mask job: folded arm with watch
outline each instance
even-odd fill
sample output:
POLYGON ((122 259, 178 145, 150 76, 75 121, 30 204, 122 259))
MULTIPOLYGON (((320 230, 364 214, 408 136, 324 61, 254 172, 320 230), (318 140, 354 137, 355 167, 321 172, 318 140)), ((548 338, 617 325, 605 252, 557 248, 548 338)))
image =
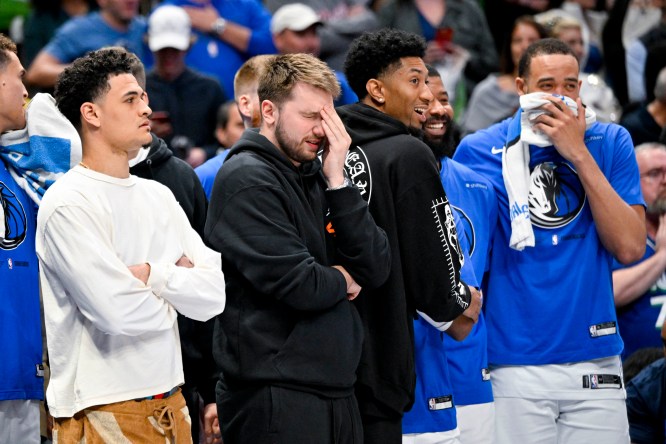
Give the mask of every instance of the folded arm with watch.
POLYGON ((252 31, 251 29, 236 23, 230 21, 221 16, 217 9, 213 5, 208 5, 203 7, 185 6, 183 7, 189 16, 194 29, 212 35, 227 44, 242 52, 247 51, 252 31))

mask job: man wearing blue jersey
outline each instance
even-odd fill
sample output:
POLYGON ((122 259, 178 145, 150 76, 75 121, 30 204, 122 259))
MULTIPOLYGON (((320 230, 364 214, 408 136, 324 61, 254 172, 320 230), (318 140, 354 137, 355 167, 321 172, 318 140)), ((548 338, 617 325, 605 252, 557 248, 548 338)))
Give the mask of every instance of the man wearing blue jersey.
MULTIPOLYGON (((0 443, 40 443, 39 427, 40 421, 39 400, 43 399, 43 385, 42 346, 38 273, 38 263, 35 248, 36 209, 34 204, 10 174, 9 166, 4 149, 0 148, 0 305, 0 339, 2 343, 3 357, 0 361, 0 443)), ((26 123, 23 105, 28 96, 22 81, 25 72, 17 56, 15 44, 0 33, 0 133, 24 128, 26 123)))
POLYGON ((496 443, 529 443, 584 442, 625 443, 629 440, 620 358, 623 345, 617 329, 611 277, 612 257, 625 265, 641 258, 644 252, 645 229, 643 205, 636 162, 629 133, 618 125, 595 123, 592 112, 584 108, 579 97, 579 63, 567 45, 549 38, 531 44, 521 59, 516 83, 522 104, 515 116, 465 138, 453 157, 488 178, 496 190, 499 206, 499 219, 490 267, 486 312, 489 341, 488 352, 496 410, 496 443))
POLYGON ((666 317, 666 214, 666 146, 658 143, 645 143, 636 147, 635 151, 641 179, 640 180, 643 198, 648 206, 646 216, 646 228, 647 232, 645 256, 638 262, 625 267, 614 262, 613 281, 615 302, 618 318, 619 330, 624 343, 623 360, 639 349, 646 347, 658 347, 662 345, 660 331, 666 317))
POLYGON ((146 66, 150 67, 152 63, 152 56, 144 38, 146 31, 146 23, 144 18, 139 15, 139 0, 97 0, 100 9, 81 17, 74 17, 61 26, 51 40, 38 54, 29 68, 26 77, 28 83, 45 88, 53 88, 58 77, 68 65, 78 58, 93 50, 108 46, 121 46, 138 56, 146 66))
MULTIPOLYGON (((438 71, 428 65, 428 84, 435 99, 429 107, 424 128, 425 141, 440 162, 440 177, 457 219, 463 225, 458 230, 461 246, 470 259, 463 264, 462 273, 468 266, 473 268, 474 280, 480 285, 488 266, 490 247, 498 216, 497 201, 492 184, 482 176, 450 158, 455 148, 451 130, 454 112, 449 100, 448 92, 438 71)), ((487 360, 487 331, 483 312, 468 336, 461 341, 456 340, 449 335, 443 337, 456 412, 461 443, 483 444, 493 442, 495 421, 494 405, 487 360)))

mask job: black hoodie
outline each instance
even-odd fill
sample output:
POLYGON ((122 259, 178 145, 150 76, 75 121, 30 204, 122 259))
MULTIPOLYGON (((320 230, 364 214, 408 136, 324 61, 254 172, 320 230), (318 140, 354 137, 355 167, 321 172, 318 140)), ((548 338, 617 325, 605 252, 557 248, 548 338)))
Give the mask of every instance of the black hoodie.
POLYGON ((414 368, 413 323, 417 310, 424 313, 437 322, 453 320, 467 308, 471 299, 469 290, 460 279, 461 254, 450 207, 439 177, 438 164, 431 151, 424 143, 412 135, 405 125, 388 115, 361 103, 341 107, 337 110, 352 139, 352 146, 346 160, 347 173, 362 193, 377 224, 385 230, 391 244, 392 264, 391 274, 385 284, 354 301, 363 320, 366 335, 361 363, 358 370, 357 395, 362 414, 386 418, 398 418, 412 404, 415 378, 414 368))
POLYGON ((327 191, 318 160, 296 167, 267 139, 256 131, 248 130, 230 152, 214 183, 205 231, 206 242, 222 254, 226 286, 227 304, 217 323, 214 350, 216 360, 223 370, 224 383, 232 391, 255 384, 271 384, 331 397, 347 396, 352 393, 356 369, 360 358, 363 333, 357 310, 347 299, 345 278, 332 265, 342 265, 364 290, 358 297, 363 298, 366 289, 380 286, 388 275, 390 264, 389 246, 384 232, 375 225, 365 202, 354 187, 327 191))
POLYGON ((198 177, 187 163, 180 159, 176 158, 163 140, 152 134, 149 154, 145 160, 130 168, 130 173, 139 177, 154 180, 166 186, 170 189, 185 212, 191 225, 199 235, 203 236, 207 207, 206 196, 198 177))

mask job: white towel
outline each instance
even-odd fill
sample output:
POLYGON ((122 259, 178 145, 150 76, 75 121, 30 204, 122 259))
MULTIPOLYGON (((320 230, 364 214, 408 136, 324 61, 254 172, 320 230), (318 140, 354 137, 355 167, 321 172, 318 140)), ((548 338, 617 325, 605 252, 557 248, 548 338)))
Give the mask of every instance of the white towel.
MULTIPOLYGON (((550 102, 544 97, 552 96, 560 98, 577 116, 577 102, 568 97, 539 92, 524 95, 520 97, 520 107, 513 119, 509 124, 507 138, 502 156, 502 173, 508 197, 511 227, 510 247, 519 251, 535 245, 535 238, 531 223, 528 199, 529 187, 531 182, 529 166, 530 158, 529 146, 534 145, 540 147, 552 146, 552 141, 542 132, 534 129, 531 124, 534 119, 545 112, 538 108, 550 102)), ((586 126, 588 127, 596 121, 596 115, 588 106, 585 110, 586 126)))
MULTIPOLYGON (((71 123, 60 113, 55 104, 55 100, 50 94, 38 93, 31 101, 26 109, 27 126, 23 129, 0 134, 0 156, 14 179, 27 193, 38 206, 47 188, 59 177, 80 161, 82 153, 80 137, 71 123)), ((0 237, 4 237, 6 228, 4 222, 3 199, 0 194, 0 237)))

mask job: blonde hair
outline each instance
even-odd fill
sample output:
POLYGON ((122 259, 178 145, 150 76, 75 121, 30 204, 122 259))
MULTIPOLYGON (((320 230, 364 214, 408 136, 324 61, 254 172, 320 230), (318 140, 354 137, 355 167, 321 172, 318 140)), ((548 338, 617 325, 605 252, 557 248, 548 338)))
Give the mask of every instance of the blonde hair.
POLYGON ((237 102, 241 95, 250 93, 257 88, 258 83, 265 70, 268 61, 275 57, 274 55, 258 55, 249 59, 239 68, 234 77, 234 97, 237 102))
POLYGON ((269 100, 279 106, 290 98, 293 88, 300 82, 323 90, 331 94, 334 100, 340 95, 341 89, 334 72, 321 60, 309 54, 288 54, 275 57, 267 63, 265 71, 259 82, 258 94, 260 101, 269 100))

